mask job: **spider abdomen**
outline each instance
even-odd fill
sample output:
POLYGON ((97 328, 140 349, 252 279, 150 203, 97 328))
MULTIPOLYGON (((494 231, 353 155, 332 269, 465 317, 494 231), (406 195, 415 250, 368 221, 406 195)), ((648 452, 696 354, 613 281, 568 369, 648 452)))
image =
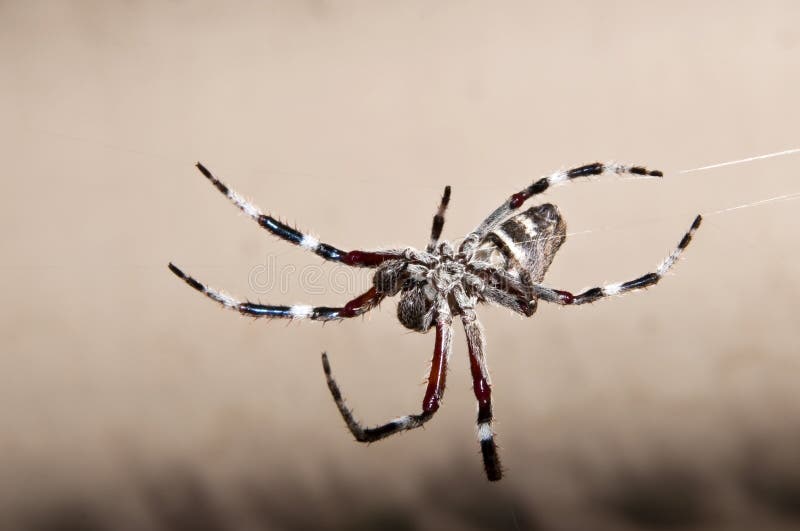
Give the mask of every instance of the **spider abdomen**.
POLYGON ((508 219, 495 229, 487 234, 476 253, 484 260, 517 276, 522 273, 534 282, 541 282, 556 253, 566 238, 566 225, 556 206, 548 203, 533 207, 522 213, 508 219))

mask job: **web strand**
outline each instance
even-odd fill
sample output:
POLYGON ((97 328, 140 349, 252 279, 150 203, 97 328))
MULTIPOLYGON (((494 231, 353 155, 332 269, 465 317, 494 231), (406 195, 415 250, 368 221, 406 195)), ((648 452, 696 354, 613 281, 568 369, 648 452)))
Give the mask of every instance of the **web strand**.
POLYGON ((755 156, 743 159, 713 164, 696 168, 679 171, 678 174, 683 174, 707 170, 717 168, 739 164, 753 161, 799 153, 800 153, 800 148, 791 149, 782 151, 763 155, 755 156))
MULTIPOLYGON (((770 203, 800 199, 800 192, 795 192, 734 206, 713 211, 701 213, 704 218, 712 216, 719 215, 735 211, 759 206, 770 203)), ((630 229, 631 227, 627 225, 620 225, 618 226, 609 226, 571 232, 566 233, 566 237, 585 235, 601 232, 616 232, 630 229)), ((528 243, 536 241, 543 241, 560 238, 562 236, 552 236, 552 237, 524 240, 516 243, 528 243)), ((660 223, 668 218, 660 217, 651 219, 646 224, 660 223)))
POLYGON ((757 206, 773 202, 796 199, 800 198, 800 192, 796 192, 794 193, 786 194, 779 196, 773 197, 731 207, 703 214, 705 216, 717 215, 733 211, 757 206))

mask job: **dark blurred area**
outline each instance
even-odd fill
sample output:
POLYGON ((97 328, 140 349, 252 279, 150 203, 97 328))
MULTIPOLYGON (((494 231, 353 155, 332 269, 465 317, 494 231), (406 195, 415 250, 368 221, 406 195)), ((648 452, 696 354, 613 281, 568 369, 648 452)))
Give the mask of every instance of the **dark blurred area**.
POLYGON ((32 500, 9 514, 5 521, 9 528, 36 531, 97 531, 127 529, 222 531, 231 529, 332 530, 376 530, 401 531, 423 529, 529 530, 582 528, 591 529, 793 529, 800 525, 800 477, 797 466, 764 467, 764 455, 743 458, 741 472, 732 471, 714 478, 700 475, 694 468, 678 461, 655 463, 646 470, 619 469, 614 472, 615 479, 591 486, 591 480, 582 486, 586 497, 578 506, 557 508, 538 502, 549 495, 531 490, 520 492, 513 483, 490 484, 464 472, 472 463, 455 460, 428 473, 412 484, 412 493, 403 495, 380 484, 359 484, 340 473, 330 474, 312 488, 289 476, 267 480, 269 471, 221 492, 189 467, 151 473, 142 480, 100 493, 61 493, 48 500, 32 500), (137 515, 114 509, 124 499, 124 504, 138 509, 137 515))

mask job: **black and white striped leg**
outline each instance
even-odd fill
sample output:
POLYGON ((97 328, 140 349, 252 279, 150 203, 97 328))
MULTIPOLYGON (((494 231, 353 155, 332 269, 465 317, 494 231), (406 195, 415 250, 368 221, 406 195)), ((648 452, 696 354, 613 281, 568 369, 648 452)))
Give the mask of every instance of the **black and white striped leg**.
POLYGON ((566 291, 558 290, 534 284, 534 291, 535 295, 545 301, 563 305, 579 305, 594 302, 600 299, 652 286, 656 284, 674 265, 691 241, 695 233, 700 226, 703 218, 698 214, 690 228, 685 234, 674 251, 661 263, 655 272, 648 273, 630 281, 592 288, 576 295, 566 291))
POLYGON ((199 162, 195 165, 201 173, 223 194, 235 204, 240 210, 253 219, 262 227, 277 237, 306 249, 329 261, 339 262, 358 267, 375 267, 384 261, 402 256, 402 252, 388 251, 377 252, 361 251, 343 251, 320 241, 312 236, 303 233, 270 216, 263 213, 255 206, 219 180, 203 165, 199 162))
POLYGON ((495 226, 503 221, 513 212, 522 206, 525 201, 535 195, 542 193, 552 186, 578 178, 604 174, 605 173, 628 174, 657 177, 663 177, 663 172, 656 170, 649 170, 642 166, 617 163, 606 163, 597 162, 553 173, 538 180, 519 192, 512 195, 499 207, 493 212, 470 234, 466 238, 460 247, 462 251, 474 248, 495 226))
POLYGON ((209 287, 203 284, 186 274, 170 262, 169 268, 174 274, 183 280, 190 286, 220 304, 224 307, 252 317, 282 318, 291 319, 307 319, 319 321, 339 320, 364 314, 379 304, 384 297, 373 287, 365 293, 348 302, 342 307, 316 307, 305 305, 281 306, 260 304, 247 301, 240 301, 222 292, 209 287))
POLYGON ((452 331, 450 314, 447 312, 437 317, 435 347, 427 387, 422 406, 422 413, 400 417, 382 425, 372 428, 366 428, 355 419, 352 412, 345 403, 338 385, 332 375, 327 355, 323 352, 322 357, 323 367, 328 386, 338 409, 350 431, 358 442, 371 443, 403 431, 414 429, 423 425, 432 418, 439 407, 444 393, 448 360, 450 352, 452 331))
POLYGON ((433 218, 430 241, 427 247, 427 252, 433 252, 437 244, 442 232, 445 220, 444 215, 450 200, 451 188, 450 186, 446 186, 439 206, 437 212, 433 218))
POLYGON ((467 309, 462 312, 462 322, 466 335, 470 360, 470 366, 473 383, 473 390, 478 403, 477 425, 478 429, 478 437, 487 478, 491 481, 496 481, 502 479, 502 469, 497 450, 492 423, 493 419, 491 397, 491 387, 484 354, 484 335, 474 310, 467 309))

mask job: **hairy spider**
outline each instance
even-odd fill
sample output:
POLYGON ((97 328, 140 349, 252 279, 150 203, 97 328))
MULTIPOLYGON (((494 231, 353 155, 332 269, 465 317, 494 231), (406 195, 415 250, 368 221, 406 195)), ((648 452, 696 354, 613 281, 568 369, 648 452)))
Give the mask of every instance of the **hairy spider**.
POLYGON ((403 431, 420 427, 433 417, 443 397, 452 336, 453 317, 459 317, 466 334, 474 393, 478 403, 477 430, 486 473, 491 482, 503 477, 492 424, 491 386, 485 358, 485 336, 474 310, 482 302, 495 303, 525 316, 533 316, 539 300, 562 305, 579 305, 655 285, 675 263, 700 225, 702 216, 697 216, 675 249, 656 270, 629 281, 591 288, 577 295, 540 284, 557 251, 566 239, 566 225, 555 205, 544 203, 517 214, 524 201, 554 185, 577 178, 610 173, 661 177, 663 173, 632 165, 594 163, 555 173, 542 178, 507 199, 456 247, 447 241, 439 241, 450 196, 450 186, 446 187, 433 221, 430 240, 424 252, 413 248, 372 251, 342 251, 295 229, 262 212, 213 176, 201 163, 196 166, 212 184, 246 214, 271 233, 333 262, 375 269, 372 288, 340 307, 274 306, 236 300, 195 280, 170 263, 168 268, 189 285, 225 307, 253 317, 259 317, 331 321, 359 316, 374 308, 386 297, 400 295, 397 311, 398 318, 405 328, 424 333, 435 326, 435 341, 432 363, 420 413, 397 418, 377 427, 367 428, 358 422, 344 402, 339 388, 332 375, 327 355, 322 353, 322 362, 328 386, 341 415, 358 442, 373 442, 403 431))

